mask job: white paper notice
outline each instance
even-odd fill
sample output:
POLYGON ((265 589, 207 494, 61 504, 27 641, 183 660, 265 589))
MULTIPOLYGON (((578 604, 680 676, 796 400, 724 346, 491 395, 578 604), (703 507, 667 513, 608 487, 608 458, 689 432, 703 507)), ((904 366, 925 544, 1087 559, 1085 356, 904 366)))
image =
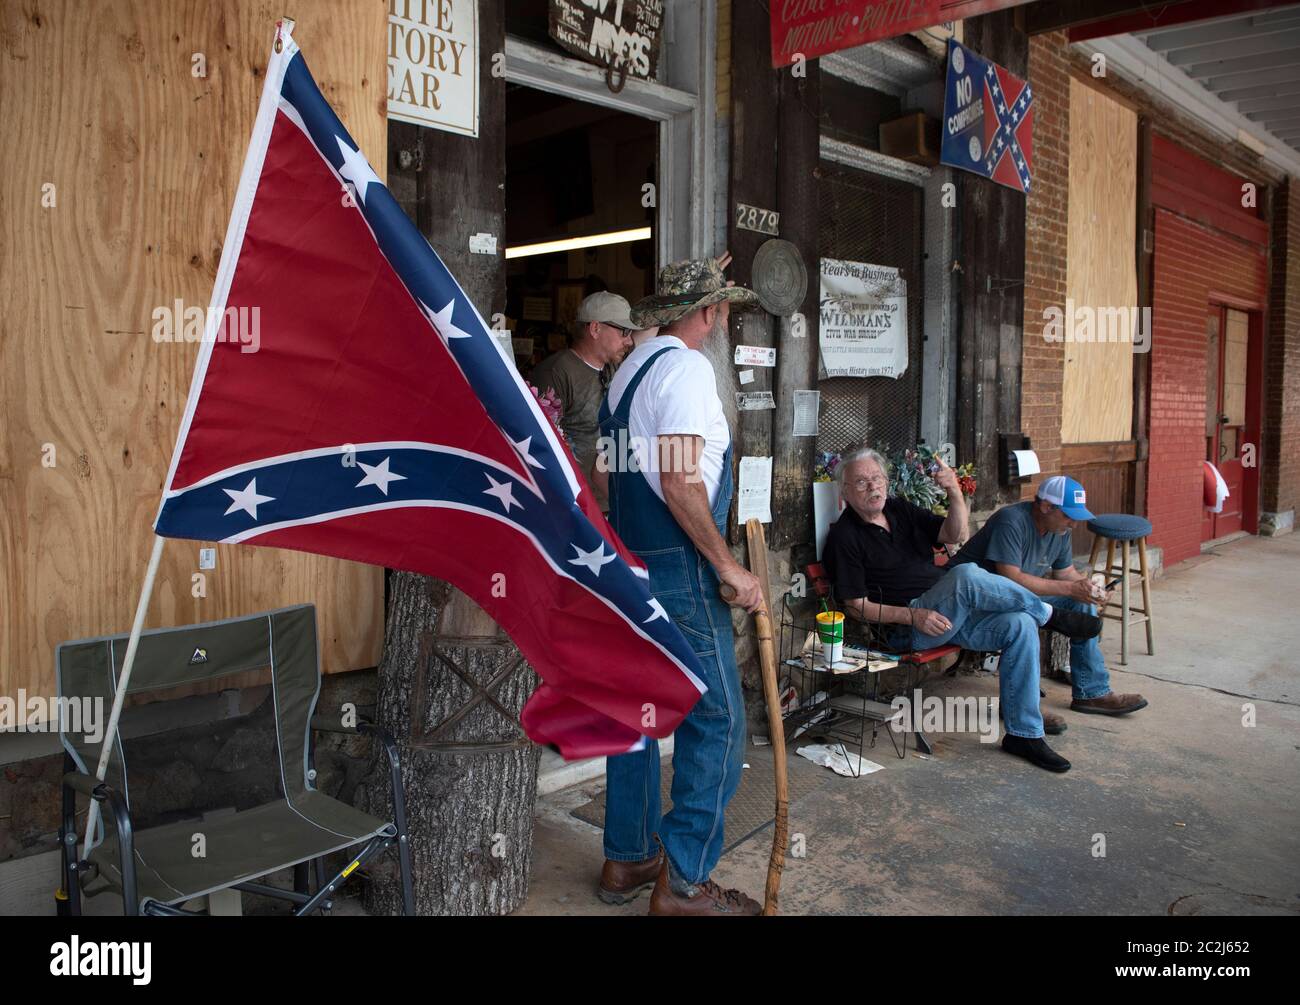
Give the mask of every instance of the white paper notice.
POLYGON ((820 392, 815 390, 797 390, 793 392, 794 401, 793 416, 793 436, 817 436, 819 431, 819 404, 820 392))
POLYGON ((748 369, 746 370, 739 371, 738 376, 739 382, 742 386, 753 382, 755 378, 753 369, 748 369))
POLYGON ((897 379, 908 367, 907 302, 906 282, 895 268, 831 259, 821 259, 819 336, 822 367, 827 377, 845 376, 858 377, 883 376, 897 379))
POLYGON ((766 410, 776 408, 772 392, 756 392, 735 392, 736 407, 739 411, 752 410, 766 410))
POLYGON ((774 367, 776 360, 776 349, 770 347, 739 345, 735 348, 734 361, 736 365, 774 367))
POLYGON ((1036 453, 1031 450, 1015 450, 1013 453, 1017 462, 1019 476, 1024 477, 1039 473, 1041 469, 1036 453))
POLYGON ((772 457, 742 457, 739 466, 738 523, 743 525, 749 518, 757 518, 764 523, 771 523, 770 501, 771 491, 772 457))

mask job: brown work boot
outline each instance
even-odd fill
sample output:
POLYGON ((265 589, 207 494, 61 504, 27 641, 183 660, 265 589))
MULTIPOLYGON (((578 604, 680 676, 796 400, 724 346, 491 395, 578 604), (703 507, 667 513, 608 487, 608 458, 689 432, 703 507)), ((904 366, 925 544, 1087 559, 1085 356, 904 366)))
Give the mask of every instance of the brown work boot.
POLYGON ((627 862, 604 860, 597 892, 600 900, 607 904, 620 905, 633 901, 645 890, 653 886, 660 871, 663 859, 663 852, 661 848, 655 855, 648 859, 637 862, 627 862))
POLYGON ((673 889, 669 879, 669 868, 666 859, 654 885, 648 913, 653 916, 754 916, 762 914, 762 905, 738 890, 723 889, 710 880, 694 886, 690 895, 680 894, 673 889))
POLYGON ((1041 715, 1043 723, 1044 733, 1048 735, 1059 735, 1065 732, 1067 728, 1067 723, 1063 717, 1054 713, 1043 711, 1041 715))
MULTIPOLYGON (((1061 716, 1041 709, 1041 716, 1043 723, 1044 733, 1048 735, 1059 735, 1065 732, 1067 728, 1066 720, 1061 716)), ((1004 719, 1001 707, 999 707, 999 718, 1004 719)))
POLYGON ((1140 694, 1131 693, 1119 694, 1111 692, 1103 696, 1092 699, 1072 699, 1071 710, 1087 714, 1118 715, 1128 714, 1146 707, 1148 703, 1140 694))

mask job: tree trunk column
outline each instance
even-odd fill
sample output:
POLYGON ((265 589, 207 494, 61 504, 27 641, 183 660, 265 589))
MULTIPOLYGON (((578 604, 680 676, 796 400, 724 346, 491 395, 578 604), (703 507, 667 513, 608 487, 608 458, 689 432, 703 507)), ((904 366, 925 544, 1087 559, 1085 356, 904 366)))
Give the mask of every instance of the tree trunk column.
MULTIPOLYGON (((517 908, 526 899, 531 861, 533 818, 540 748, 525 739, 516 720, 537 679, 516 649, 483 611, 448 583, 414 574, 396 572, 392 574, 383 662, 379 669, 377 720, 398 742, 406 803, 417 915, 503 915, 517 908)), ((400 876, 395 855, 387 855, 373 863, 365 897, 365 909, 373 914, 401 914, 400 876)), ((392 817, 388 762, 378 749, 358 805, 384 820, 392 817)))

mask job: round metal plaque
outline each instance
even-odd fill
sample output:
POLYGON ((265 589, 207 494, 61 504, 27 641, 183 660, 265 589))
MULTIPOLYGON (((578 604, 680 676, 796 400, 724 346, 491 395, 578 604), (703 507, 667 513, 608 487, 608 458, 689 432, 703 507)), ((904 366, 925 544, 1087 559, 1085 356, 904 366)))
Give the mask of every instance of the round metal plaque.
POLYGON ((752 264, 752 285, 764 309, 777 316, 790 316, 802 304, 807 290, 807 272, 801 255, 796 246, 788 241, 780 239, 767 240, 758 250, 752 264))

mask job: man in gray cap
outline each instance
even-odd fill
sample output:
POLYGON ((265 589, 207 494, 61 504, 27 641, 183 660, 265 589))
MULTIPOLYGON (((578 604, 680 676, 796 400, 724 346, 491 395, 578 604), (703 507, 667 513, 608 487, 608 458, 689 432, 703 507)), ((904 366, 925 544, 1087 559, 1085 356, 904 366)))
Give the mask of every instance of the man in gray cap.
POLYGON ((553 388, 563 407, 560 424, 572 447, 575 456, 602 509, 608 509, 602 480, 593 478, 598 426, 598 411, 616 365, 632 348, 631 332, 633 328, 628 301, 619 295, 601 291, 587 296, 578 307, 571 347, 543 359, 529 375, 529 381, 543 394, 553 388))
POLYGON ((761 905, 738 891, 719 888, 709 877, 722 851, 724 812, 740 780, 746 736, 745 709, 736 662, 730 610, 718 594, 723 582, 736 591, 736 603, 752 611, 763 602, 759 581, 733 558, 723 536, 732 497, 732 451, 728 425, 717 393, 713 370, 700 349, 711 339, 726 339, 730 304, 749 309, 758 303, 754 292, 727 284, 721 271, 725 260, 704 259, 677 263, 661 270, 657 295, 641 300, 631 314, 637 328, 662 325, 659 335, 634 348, 616 374, 600 413, 602 455, 599 467, 609 472, 610 525, 647 566, 650 589, 664 614, 672 618, 697 655, 706 691, 675 733, 671 812, 661 817, 659 748, 651 738, 642 750, 608 758, 604 843, 605 859, 597 894, 607 903, 626 903, 653 885, 650 914, 719 916, 759 914, 761 905))

